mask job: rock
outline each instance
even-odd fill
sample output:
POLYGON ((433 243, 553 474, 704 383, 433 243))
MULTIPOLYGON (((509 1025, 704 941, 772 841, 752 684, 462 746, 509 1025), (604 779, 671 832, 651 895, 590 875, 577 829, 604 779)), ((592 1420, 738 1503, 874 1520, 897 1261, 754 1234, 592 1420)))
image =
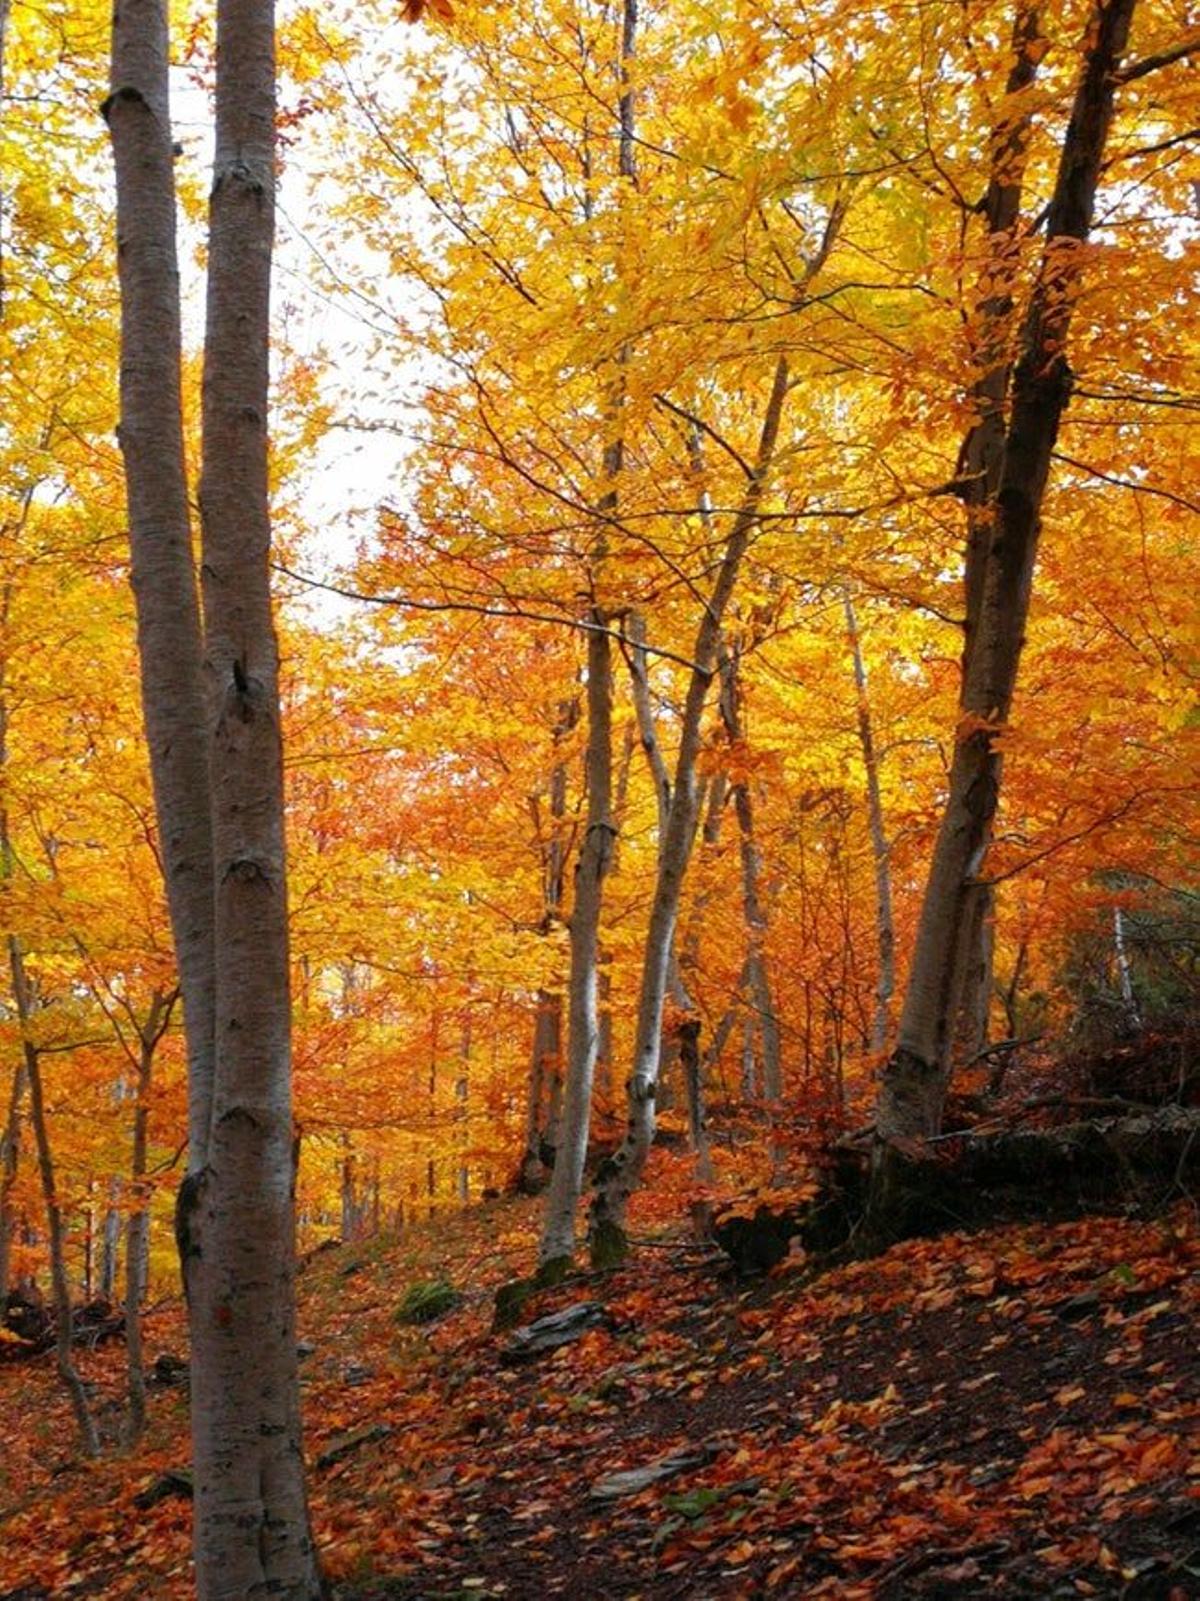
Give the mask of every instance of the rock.
POLYGON ((190 1380, 190 1366, 188 1361, 170 1352, 163 1352, 157 1356, 149 1376, 150 1382, 166 1387, 187 1385, 190 1380))
POLYGON ((536 1292, 538 1286, 534 1278, 522 1278, 502 1283, 495 1292, 492 1331, 498 1332, 511 1328, 517 1324, 529 1300, 536 1292))
POLYGON ((731 1259, 740 1275, 748 1276, 767 1272, 788 1256, 791 1239, 803 1230, 803 1217, 791 1206, 774 1207, 761 1202, 751 1216, 739 1212, 718 1214, 712 1226, 712 1235, 718 1245, 731 1259))
POLYGON ((688 1470, 705 1465, 719 1454, 714 1446, 703 1445, 698 1447, 682 1449, 655 1459, 641 1467, 614 1473, 598 1480, 590 1487, 589 1495, 592 1500, 609 1501, 637 1494, 654 1484, 688 1470))
POLYGON ((315 1343, 306 1340, 302 1340, 297 1343, 296 1349, 297 1359, 303 1361, 315 1353, 316 1349, 315 1343))
POLYGON ((610 1316, 598 1302, 588 1301, 574 1304, 514 1331, 511 1341, 501 1352, 500 1361, 510 1364, 526 1361, 576 1340, 591 1329, 613 1326, 610 1316))
POLYGON ((191 1500, 194 1493, 192 1476, 189 1470, 179 1469, 165 1472, 150 1482, 134 1499, 134 1505, 143 1510, 147 1510, 167 1499, 176 1498, 191 1500))
POLYGON ((354 1453, 365 1445, 386 1439, 394 1432, 393 1427, 387 1424, 371 1424, 359 1427, 335 1438, 326 1449, 317 1456, 315 1465, 318 1470, 324 1470, 354 1453))
POLYGON ((356 1362, 352 1362, 347 1364, 343 1371, 342 1377, 345 1384, 350 1387, 360 1387, 373 1379, 375 1374, 372 1368, 356 1362))

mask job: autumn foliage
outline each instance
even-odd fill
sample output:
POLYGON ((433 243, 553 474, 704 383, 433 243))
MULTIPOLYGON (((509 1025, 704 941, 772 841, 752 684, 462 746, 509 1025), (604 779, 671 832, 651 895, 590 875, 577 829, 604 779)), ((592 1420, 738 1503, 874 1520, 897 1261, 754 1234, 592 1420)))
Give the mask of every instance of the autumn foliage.
MULTIPOLYGON (((1093 1223, 918 1244, 762 1304, 697 1290, 680 1218, 811 1199, 830 1142, 867 1124, 907 978, 955 750, 982 733, 1003 756, 1003 791, 984 860, 983 1019, 954 1038, 954 1124, 1012 1113, 1005 1078, 1038 1102, 1196 1102, 1196 858, 1197 34, 1177 5, 1139 0, 1119 72, 1090 232, 1048 240, 1045 221, 1093 28, 1091 1, 765 8, 554 0, 530 5, 407 3, 287 7, 281 17, 271 476, 288 830, 297 1227, 302 1252, 339 1237, 305 1279, 312 1459, 356 1427, 391 1429, 317 1471, 313 1511, 331 1575, 349 1585, 394 1571, 499 1596, 503 1543, 528 1595, 569 1560, 588 1594, 619 1546, 634 1593, 666 1596, 680 1579, 730 1595, 917 1595, 1003 1573, 1014 1596, 1069 1579, 1080 1594, 1191 1592, 1170 1531, 1188 1511, 1187 1224, 1093 1223), (599 627, 614 663, 611 840, 600 915, 591 1177, 623 1131, 639 989, 689 688, 703 679, 695 815, 670 942, 655 1155, 631 1227, 680 1253, 644 1281, 628 1268, 604 1290, 613 1325, 556 1359, 545 1382, 499 1364, 484 1295, 536 1259, 534 1210, 508 1198, 549 1178, 561 1112, 574 877, 588 829, 587 645, 599 627), (1015 362, 1029 305, 1070 306, 1069 394, 1051 465, 1017 692, 1009 715, 961 713, 968 541, 989 515, 970 471, 995 372, 1015 362), (711 1450, 682 1487, 599 1513, 585 1484, 688 1439, 693 1404, 711 1450), (396 1332, 403 1280, 447 1273, 467 1302, 428 1335, 396 1332), (710 663, 695 660, 731 540, 746 535, 710 663), (684 1049, 690 1026, 705 1103, 702 1144, 684 1049), (1110 1067, 1145 1038, 1155 1082, 1110 1067), (990 229, 1005 184, 1020 194, 1014 217, 990 229)), ((47 1201, 60 1210, 71 1293, 115 1302, 131 1224, 146 1216, 150 1346, 179 1344, 173 1204, 187 1143, 186 1055, 141 714, 117 412, 119 318, 107 136, 96 106, 107 71, 109 8, 0 4, 0 949, 0 1289, 40 1301, 51 1270, 47 1201)), ((141 1514, 128 1549, 118 1513, 158 1470, 181 1466, 181 1394, 152 1395, 150 1441, 90 1481, 65 1459, 50 1376, 0 1327, 0 1580, 12 1594, 187 1594, 184 1505, 168 1499, 141 1514)), ((188 457, 197 456, 202 205, 216 52, 208 7, 172 14, 188 457)), ((81 1355, 110 1459, 123 1384, 113 1344, 81 1355)))

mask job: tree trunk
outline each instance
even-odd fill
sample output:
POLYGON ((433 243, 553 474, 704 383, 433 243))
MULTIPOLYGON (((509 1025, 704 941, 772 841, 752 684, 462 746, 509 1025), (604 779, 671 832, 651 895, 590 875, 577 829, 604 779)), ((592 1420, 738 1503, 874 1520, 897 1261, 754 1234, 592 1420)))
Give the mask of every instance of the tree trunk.
MULTIPOLYGON (((519 1187, 528 1194, 536 1193, 543 1183, 545 1170, 553 1165, 561 1112, 562 1074, 562 995, 541 989, 537 994, 534 1035, 531 1050, 525 1144, 519 1176, 519 1187)), ((568 850, 564 832, 567 791, 567 768, 561 757, 556 757, 549 783, 550 836, 543 849, 542 929, 548 934, 561 924, 568 850)), ((575 695, 563 704, 553 734, 555 747, 578 725, 579 701, 575 695)))
POLYGON ((121 1190, 120 1180, 114 1176, 110 1183, 108 1200, 101 1232, 101 1260, 99 1284, 99 1292, 104 1299, 111 1301, 115 1297, 121 1232, 121 1214, 120 1210, 121 1190))
MULTIPOLYGON (((1015 284, 1021 259, 1020 213, 1026 157, 1033 121, 1033 106, 1029 95, 1046 45, 1040 37, 1039 6, 1020 0, 1011 37, 1013 57, 1002 105, 1015 109, 999 121, 991 136, 991 170, 983 207, 987 234, 983 293, 976 315, 974 359, 978 375, 970 391, 977 419, 961 446, 959 469, 968 525, 964 577, 965 614, 962 677, 964 692, 972 653, 978 643, 988 557, 1005 448, 1005 411, 1012 379, 1011 342, 1015 284)), ((938 1067, 946 1078, 952 1070, 954 1048, 968 1059, 986 1044, 993 978, 995 893, 990 885, 980 882, 970 887, 948 989, 950 1014, 943 1029, 944 1057, 938 1067)))
POLYGON ((895 987, 895 931, 891 891, 890 848, 884 821, 879 771, 865 670, 856 615, 849 593, 844 596, 844 608, 851 651, 857 700, 857 724, 867 786, 868 822, 875 876, 878 967, 870 1049, 878 1054, 885 1049, 891 1024, 891 1003, 895 987))
POLYGON ((65 1260, 65 1236, 46 1114, 39 1055, 31 1033, 31 997, 19 939, 10 934, 7 942, 13 997, 21 1032, 25 1071, 29 1086, 31 1119, 47 1221, 49 1258, 56 1322, 56 1365, 71 1400, 85 1453, 91 1457, 99 1456, 99 1442, 81 1378, 72 1360, 72 1306, 65 1260))
POLYGON ((615 831, 611 811, 612 775, 612 678, 610 638, 598 627, 588 635, 588 714, 587 779, 588 798, 586 828, 576 867, 574 902, 569 925, 570 943, 568 1054, 564 1102, 539 1251, 542 1265, 574 1257, 575 1217, 581 1192, 589 1129, 592 1088, 599 1038, 597 991, 600 919, 604 880, 610 864, 615 831))
POLYGON ((168 32, 163 0, 122 0, 114 19, 113 90, 106 104, 117 172, 122 322, 121 408, 146 721, 173 928, 183 993, 189 1057, 189 1171, 179 1194, 177 1227, 191 1327, 196 1575, 201 1601, 239 1601, 258 1593, 309 1601, 322 1593, 303 1488, 294 1320, 294 1242, 288 963, 276 646, 270 611, 267 434, 270 264, 274 213, 274 16, 270 0, 219 0, 217 22, 216 153, 210 211, 200 500, 203 529, 204 661, 191 560, 180 407, 179 301, 174 246, 173 156, 167 93, 168 32))
POLYGON ((194 573, 182 423, 179 288, 175 238, 174 154, 168 102, 168 26, 165 0, 124 0, 114 12, 112 91, 103 108, 110 131, 116 172, 118 264, 122 305, 119 438, 125 464, 132 580, 136 604, 142 702, 172 932, 182 988, 188 1057, 189 1172, 205 1163, 211 1114, 214 1056, 213 880, 206 709, 202 675, 201 625, 194 573))
MULTIPOLYGON (((755 831, 753 797, 747 779, 741 778, 730 786, 738 826, 744 922, 747 936, 745 987, 762 1050, 762 1089, 765 1100, 776 1103, 782 1096, 782 1078, 780 1034, 766 954, 767 918, 760 887, 761 864, 755 831)), ((745 740, 738 673, 740 658, 737 652, 722 652, 720 704, 722 719, 730 746, 740 746, 745 740)))
POLYGON ((657 873, 644 952, 632 1071, 627 1084, 630 1111, 628 1131, 617 1152, 599 1168, 591 1210, 592 1258, 600 1265, 621 1257, 627 1249, 624 1228, 626 1205, 643 1172, 655 1129, 655 1095, 670 952, 684 874, 695 833, 699 802, 696 764, 700 748, 702 715, 716 667, 721 626, 757 516, 759 503, 774 456, 788 386, 789 370, 785 356, 778 359, 762 426, 754 470, 725 547, 713 588, 698 629, 681 727, 665 836, 660 844, 657 873))
POLYGON ((979 591, 977 635, 970 645, 947 801, 926 889, 897 1048, 886 1068, 876 1106, 876 1131, 883 1143, 921 1139, 939 1131, 946 1084, 947 1033, 952 1027, 964 928, 990 839, 1002 768, 995 742, 1009 716, 1028 610, 1042 505, 1053 449, 1071 386, 1066 351, 1074 294, 1083 268, 1078 245, 1087 240, 1111 116, 1115 83, 1135 0, 1112 0, 1092 18, 1084 61, 1047 220, 1047 242, 1022 329, 1001 468, 990 511, 987 551, 979 591))
POLYGON ((145 1299, 148 1258, 150 1193, 146 1181, 150 1095, 155 1051, 168 1025, 175 998, 155 992, 148 1015, 140 1029, 137 1079, 130 1172, 133 1203, 127 1226, 125 1315, 129 1398, 128 1440, 134 1444, 141 1436, 145 1428, 146 1394, 142 1341, 141 1312, 145 1299))
POLYGON ((22 1119, 22 1107, 26 1086, 25 1064, 23 1056, 14 1067, 3 1130, 0 1134, 0 1310, 5 1304, 10 1287, 11 1267, 11 1247, 15 1232, 15 1219, 12 1209, 12 1195, 18 1172, 22 1119))

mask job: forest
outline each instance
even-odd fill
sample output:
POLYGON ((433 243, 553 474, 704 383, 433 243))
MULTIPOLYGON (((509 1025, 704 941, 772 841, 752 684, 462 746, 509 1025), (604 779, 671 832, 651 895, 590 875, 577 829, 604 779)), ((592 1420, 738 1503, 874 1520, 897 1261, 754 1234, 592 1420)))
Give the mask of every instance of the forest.
POLYGON ((712 6, 693 0, 405 0, 401 7, 288 0, 0 0, 0 1601, 72 1596, 369 1601, 424 1597, 1188 1597, 1200 1594, 1200 1068, 1197 545, 1200 526, 1200 20, 1184 0, 894 0, 712 6))

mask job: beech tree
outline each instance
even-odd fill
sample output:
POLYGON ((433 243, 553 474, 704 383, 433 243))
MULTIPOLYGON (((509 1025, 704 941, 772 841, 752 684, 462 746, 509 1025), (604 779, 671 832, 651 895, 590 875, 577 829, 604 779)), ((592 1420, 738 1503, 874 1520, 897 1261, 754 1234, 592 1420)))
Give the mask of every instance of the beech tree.
MULTIPOLYGON (((965 448, 972 547, 968 562, 968 645, 948 793, 928 878, 897 1044, 881 1082, 875 1113, 877 1137, 891 1147, 938 1133, 948 1080, 948 1040, 962 995, 965 954, 999 798, 1001 771, 1000 740, 1012 705, 1029 607, 1046 488, 1059 427, 1070 397, 1069 335, 1111 119, 1115 92, 1135 0, 1102 0, 1089 20, 1081 70, 1045 226, 1046 241, 1020 330, 1003 442, 996 439, 1008 384, 1002 361, 986 350, 977 394, 982 415, 965 448)), ((1007 233, 1015 221, 1011 180, 1006 194, 989 190, 988 222, 994 232, 1007 233)), ((1015 31, 1018 56, 1027 64, 1034 30, 1023 20, 1015 31)), ((886 1180, 879 1204, 888 1204, 886 1180)))
POLYGON ((271 0, 219 0, 217 19, 216 148, 210 209, 200 488, 203 621, 196 595, 182 438, 180 322, 168 77, 168 17, 163 0, 123 0, 114 17, 112 92, 105 103, 118 175, 118 255, 122 300, 121 418, 146 727, 189 1048, 189 1164, 177 1203, 177 1235, 189 1308, 197 1582, 202 1601, 232 1601, 259 1594, 315 1599, 323 1590, 309 1527, 301 1451, 294 1310, 294 1161, 290 1093, 290 1009, 277 651, 269 592, 268 391, 269 293, 274 214, 274 14, 271 0))

